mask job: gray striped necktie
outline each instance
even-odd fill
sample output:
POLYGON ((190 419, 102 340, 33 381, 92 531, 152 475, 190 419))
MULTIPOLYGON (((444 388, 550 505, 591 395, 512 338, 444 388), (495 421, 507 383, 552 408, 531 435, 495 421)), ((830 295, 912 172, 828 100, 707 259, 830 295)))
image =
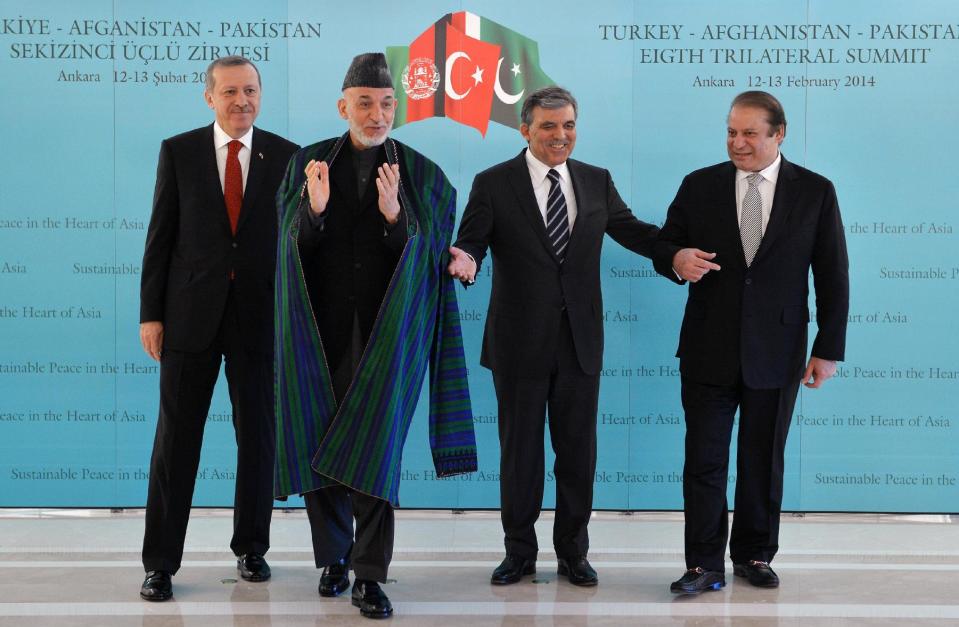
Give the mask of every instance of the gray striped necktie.
POLYGON ((762 176, 758 173, 752 173, 746 177, 748 187, 743 200, 740 222, 740 231, 747 268, 750 266, 760 245, 762 237, 762 198, 758 186, 762 176))
POLYGON ((565 254, 570 235, 566 200, 559 183, 559 175, 556 170, 550 169, 547 174, 550 181, 550 187, 547 202, 546 220, 547 224, 546 229, 548 238, 561 262, 565 261, 565 254))

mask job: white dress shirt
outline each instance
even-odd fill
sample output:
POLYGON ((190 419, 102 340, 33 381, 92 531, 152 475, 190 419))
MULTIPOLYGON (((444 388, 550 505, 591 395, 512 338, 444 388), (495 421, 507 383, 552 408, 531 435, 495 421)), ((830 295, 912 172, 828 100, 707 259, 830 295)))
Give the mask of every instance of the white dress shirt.
POLYGON ((537 204, 545 225, 547 224, 547 203, 550 187, 550 182, 547 174, 550 169, 556 170, 559 175, 559 183, 566 200, 569 226, 571 232, 577 213, 577 204, 566 162, 553 167, 544 164, 535 157, 528 148, 525 155, 537 204))
MULTIPOLYGON (((218 122, 214 122, 213 134, 217 165, 222 191, 224 189, 225 181, 225 169, 229 142, 233 140, 219 125, 218 122)), ((238 154, 238 158, 242 173, 242 180, 244 192, 247 181, 251 156, 253 128, 251 127, 248 132, 238 139, 243 145, 238 154)))
MULTIPOLYGON (((781 153, 771 164, 759 172, 760 176, 757 182, 762 201, 762 224, 761 231, 764 235, 768 223, 772 208, 776 185, 781 164, 781 153)), ((736 178, 736 199, 738 220, 741 225, 743 201, 748 187, 747 177, 754 173, 737 169, 736 178)))

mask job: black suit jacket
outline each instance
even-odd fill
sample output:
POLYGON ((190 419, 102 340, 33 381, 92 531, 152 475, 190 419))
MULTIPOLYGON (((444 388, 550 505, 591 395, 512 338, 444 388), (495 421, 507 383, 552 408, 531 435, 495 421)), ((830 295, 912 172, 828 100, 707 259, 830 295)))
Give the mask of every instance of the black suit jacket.
POLYGON ((209 347, 217 332, 230 286, 231 271, 241 331, 250 349, 272 354, 273 336, 273 292, 277 223, 275 195, 290 157, 298 147, 277 135, 254 128, 250 163, 236 235, 232 235, 218 172, 211 124, 164 140, 161 145, 152 214, 148 229, 141 279, 141 322, 159 321, 164 323, 164 348, 195 352, 209 347))
POLYGON ((658 227, 637 220, 620 197, 607 170, 570 159, 567 163, 578 208, 564 262, 560 263, 546 235, 544 220, 537 206, 524 150, 516 157, 476 175, 455 245, 470 254, 480 265, 489 247, 493 258, 492 285, 480 364, 502 374, 521 376, 542 376, 550 373, 563 310, 567 311, 579 364, 586 374, 596 374, 601 370, 603 347, 603 309, 600 278, 600 259, 603 240, 607 233, 623 246, 647 257, 653 256, 658 227))
POLYGON ((658 261, 657 270, 672 280, 679 282, 671 267, 672 254, 685 246, 718 253, 714 261, 723 269, 709 272, 698 283, 691 283, 677 351, 682 375, 696 382, 729 386, 737 381, 741 372, 745 384, 756 389, 778 388, 800 378, 805 365, 807 345, 809 270, 813 271, 818 329, 811 355, 828 360, 843 360, 849 296, 847 251, 835 189, 829 179, 782 159, 769 221, 753 263, 747 269, 739 231, 735 187, 736 167, 728 161, 686 175, 669 211, 659 238, 672 253, 658 261))

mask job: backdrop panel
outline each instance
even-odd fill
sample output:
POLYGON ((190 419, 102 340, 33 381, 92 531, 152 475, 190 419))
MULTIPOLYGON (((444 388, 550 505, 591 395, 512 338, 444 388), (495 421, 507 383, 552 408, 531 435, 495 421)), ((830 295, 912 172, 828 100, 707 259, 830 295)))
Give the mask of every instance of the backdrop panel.
MULTIPOLYGON (((399 125, 393 134, 438 162, 459 191, 461 213, 475 173, 516 154, 523 146, 509 104, 544 77, 570 88, 580 101, 576 158, 609 168, 622 196, 643 220, 660 222, 685 173, 725 159, 725 117, 731 97, 746 89, 768 89, 783 101, 789 122, 784 155, 832 179, 838 191, 850 253, 852 294, 846 363, 822 390, 801 392, 787 452, 786 510, 954 512, 959 501, 956 403, 959 380, 959 339, 951 319, 959 304, 956 221, 959 181, 952 173, 959 61, 959 7, 949 0, 904 4, 890 0, 778 0, 762 3, 733 0, 551 2, 548 7, 528 0, 399 4, 374 0, 363 4, 237 0, 227 8, 213 2, 128 0, 36 3, 6 0, 0 10, 0 75, 4 84, 3 145, 0 157, 0 506, 143 506, 157 409, 159 368, 143 354, 138 341, 139 272, 161 139, 213 121, 202 97, 205 66, 219 55, 242 53, 258 63, 265 90, 258 125, 304 145, 346 130, 334 107, 347 63, 357 52, 407 47, 449 13, 468 46, 498 46, 497 61, 470 82, 461 57, 455 71, 437 58, 437 72, 449 69, 453 89, 490 120, 484 131, 443 116, 399 125)), ((596 507, 608 509, 680 509, 683 432, 675 349, 686 290, 655 275, 649 262, 608 241, 602 261, 606 347, 600 402, 596 507)), ((494 508, 498 506, 497 410, 489 372, 477 365, 491 277, 488 266, 474 289, 459 292, 480 458, 479 473, 439 481, 431 469, 423 398, 405 452, 402 503, 408 507, 494 508)), ((230 408, 222 380, 210 411, 194 504, 230 505, 236 464, 230 408)))

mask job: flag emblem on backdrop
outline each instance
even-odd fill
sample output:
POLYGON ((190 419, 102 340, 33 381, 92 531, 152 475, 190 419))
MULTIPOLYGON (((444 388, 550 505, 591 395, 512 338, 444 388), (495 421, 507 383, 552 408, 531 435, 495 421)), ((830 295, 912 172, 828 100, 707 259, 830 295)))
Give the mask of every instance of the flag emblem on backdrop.
POLYGON ((472 13, 463 11, 444 15, 406 46, 387 46, 386 55, 394 81, 397 103, 394 127, 433 117, 447 117, 462 124, 475 128, 485 137, 490 120, 512 128, 519 128, 523 98, 533 91, 555 83, 540 69, 538 43, 497 23, 472 13))
POLYGON ((431 59, 421 57, 414 60, 405 66, 401 74, 401 81, 403 90, 408 97, 415 100, 419 100, 431 97, 437 91, 440 81, 439 71, 431 59))

